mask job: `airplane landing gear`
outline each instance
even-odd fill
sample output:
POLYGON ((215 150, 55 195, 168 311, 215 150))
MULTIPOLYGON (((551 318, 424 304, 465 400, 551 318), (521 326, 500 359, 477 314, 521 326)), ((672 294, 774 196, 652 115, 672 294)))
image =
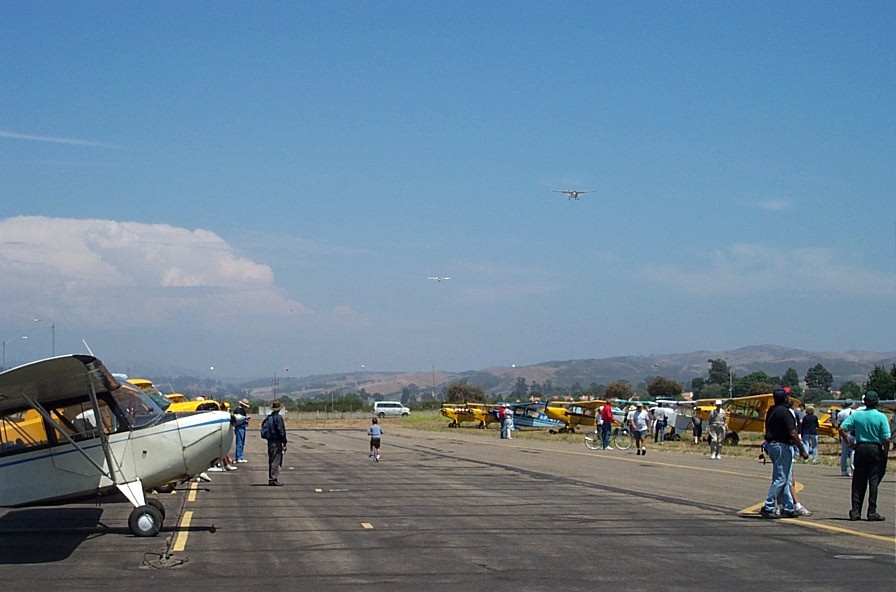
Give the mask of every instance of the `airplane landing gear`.
POLYGON ((137 537, 152 537, 157 535, 161 529, 164 518, 162 512, 157 508, 155 504, 162 504, 157 500, 148 500, 151 502, 133 509, 128 520, 128 525, 132 533, 137 537))

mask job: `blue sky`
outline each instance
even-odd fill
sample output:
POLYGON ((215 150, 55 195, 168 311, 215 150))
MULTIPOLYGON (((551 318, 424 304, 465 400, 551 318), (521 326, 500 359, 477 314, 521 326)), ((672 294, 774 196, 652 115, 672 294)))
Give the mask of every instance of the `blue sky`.
POLYGON ((566 359, 716 350, 771 343, 813 350, 896 350, 896 83, 896 7, 893 3, 767 2, 10 2, 0 8, 0 324, 9 364, 48 356, 54 333, 57 354, 84 351, 82 339, 111 366, 171 365, 231 377, 375 370, 464 370, 566 359), (595 189, 575 202, 552 190, 595 189))

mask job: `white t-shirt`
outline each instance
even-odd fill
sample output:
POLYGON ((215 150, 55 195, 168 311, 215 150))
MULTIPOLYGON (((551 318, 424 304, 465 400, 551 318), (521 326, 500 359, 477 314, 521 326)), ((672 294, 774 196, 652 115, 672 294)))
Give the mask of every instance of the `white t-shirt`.
POLYGON ((630 418, 633 425, 635 431, 643 431, 647 430, 649 418, 649 415, 647 411, 642 410, 641 412, 635 411, 630 418))

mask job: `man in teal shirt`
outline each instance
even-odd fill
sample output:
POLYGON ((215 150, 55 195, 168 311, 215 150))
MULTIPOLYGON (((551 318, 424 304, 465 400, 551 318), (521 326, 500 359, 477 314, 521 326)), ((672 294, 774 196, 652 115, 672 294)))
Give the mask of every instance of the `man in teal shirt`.
POLYGON ((839 433, 841 440, 848 442, 849 447, 854 450, 854 470, 852 478, 851 507, 848 518, 853 521, 860 519, 866 488, 868 492, 868 509, 867 520, 872 521, 881 521, 886 518, 877 513, 877 497, 879 484, 885 472, 890 443, 891 433, 887 417, 877 409, 879 397, 875 391, 868 391, 863 398, 866 409, 855 411, 839 425, 839 433), (854 435, 854 441, 850 442, 849 433, 854 435))

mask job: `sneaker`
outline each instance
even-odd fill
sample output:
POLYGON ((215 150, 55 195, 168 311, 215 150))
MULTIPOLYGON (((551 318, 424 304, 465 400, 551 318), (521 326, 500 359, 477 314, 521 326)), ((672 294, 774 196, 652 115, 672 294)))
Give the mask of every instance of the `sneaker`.
POLYGON ((801 507, 796 508, 795 512, 800 516, 811 516, 812 514, 813 513, 803 506, 799 506, 801 507))
POLYGON ((849 514, 849 520, 852 521, 856 521, 860 520, 860 512, 850 511, 849 514))
POLYGON ((222 467, 218 466, 213 466, 208 469, 209 472, 222 472, 226 470, 222 467))
POLYGON ((783 518, 799 518, 801 515, 799 511, 795 509, 796 510, 785 510, 781 512, 780 516, 783 518))
POLYGON ((225 470, 230 471, 238 470, 237 469, 238 467, 234 464, 230 464, 225 466, 225 470))
POLYGON ((637 449, 636 454, 637 455, 641 455, 642 453, 641 449, 639 449, 641 448, 637 449))
POLYGON ((643 448, 641 453, 642 455, 646 455, 646 448, 643 448))
POLYGON ((211 480, 209 476, 206 472, 202 472, 194 479, 198 482, 202 481, 203 482, 211 482, 211 480))
POLYGON ((274 481, 269 481, 268 485, 271 486, 283 486, 283 484, 276 480, 272 480, 274 481))
POLYGON ((767 519, 777 519, 781 517, 781 515, 777 509, 773 510, 767 510, 764 506, 759 513, 759 517, 767 519))
POLYGON ((375 457, 376 461, 378 462, 380 460, 380 456, 378 453, 375 457))
POLYGON ((848 477, 850 476, 848 472, 841 472, 841 477, 848 477))
POLYGON ((237 459, 236 462, 239 463, 245 463, 248 461, 245 459, 237 459))
POLYGON ((875 513, 867 515, 867 520, 870 521, 884 521, 886 517, 884 517, 879 514, 875 513))

